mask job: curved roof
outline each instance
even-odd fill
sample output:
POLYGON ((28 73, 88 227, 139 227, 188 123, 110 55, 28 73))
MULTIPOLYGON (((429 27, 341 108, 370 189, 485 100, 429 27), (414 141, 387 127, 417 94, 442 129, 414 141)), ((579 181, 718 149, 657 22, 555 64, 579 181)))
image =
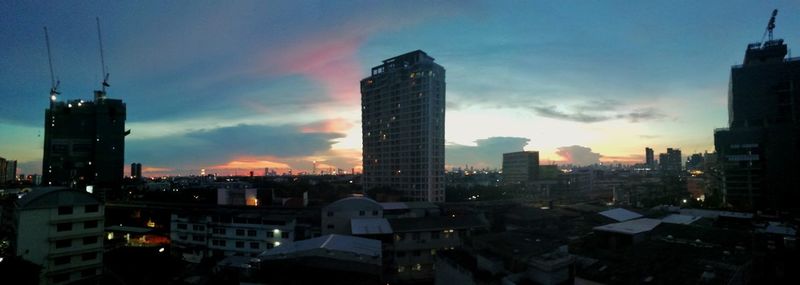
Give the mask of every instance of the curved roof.
POLYGON ((99 200, 92 195, 86 192, 62 187, 45 187, 41 188, 35 188, 17 200, 20 209, 50 208, 54 207, 63 206, 88 205, 93 204, 100 204, 99 200))
POLYGON ((361 196, 352 196, 354 197, 349 197, 338 200, 332 203, 324 208, 338 207, 342 207, 345 205, 353 205, 364 204, 373 205, 378 208, 382 208, 381 204, 374 200, 367 197, 361 196))

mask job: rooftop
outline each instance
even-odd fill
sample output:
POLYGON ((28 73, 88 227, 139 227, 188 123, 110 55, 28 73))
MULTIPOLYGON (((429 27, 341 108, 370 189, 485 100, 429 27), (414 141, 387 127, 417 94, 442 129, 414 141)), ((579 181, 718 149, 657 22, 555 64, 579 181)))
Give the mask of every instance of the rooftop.
POLYGON ((335 234, 331 234, 315 238, 288 243, 284 245, 275 247, 260 254, 259 257, 267 257, 285 254, 290 254, 317 249, 324 249, 370 256, 381 256, 381 242, 377 240, 351 236, 339 235, 335 234))
POLYGON ((641 218, 642 215, 632 211, 626 209, 620 208, 616 208, 600 212, 599 214, 617 221, 620 222, 626 221, 634 219, 641 218))
POLYGON ((386 219, 382 218, 367 218, 363 219, 351 219, 351 230, 352 234, 356 235, 375 234, 389 234, 393 233, 392 229, 389 223, 386 219))
POLYGON ((631 235, 651 231, 663 221, 657 219, 643 218, 639 219, 616 223, 595 227, 594 230, 601 231, 618 233, 631 235))
POLYGON ((475 215, 456 215, 455 217, 451 216, 416 217, 414 218, 402 218, 390 219, 389 222, 394 232, 403 232, 424 231, 450 229, 463 229, 481 227, 488 227, 488 221, 483 217, 475 215))
POLYGON ((682 224, 686 225, 694 223, 696 221, 701 219, 701 217, 687 215, 675 214, 671 214, 661 219, 662 222, 667 223, 678 224, 682 224))

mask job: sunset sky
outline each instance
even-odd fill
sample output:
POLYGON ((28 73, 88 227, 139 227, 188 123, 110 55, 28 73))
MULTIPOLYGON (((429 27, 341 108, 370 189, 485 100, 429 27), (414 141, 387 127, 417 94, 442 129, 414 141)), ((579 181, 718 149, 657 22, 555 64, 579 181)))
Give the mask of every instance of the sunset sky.
POLYGON ((320 168, 361 168, 360 80, 384 59, 421 48, 447 70, 446 161, 449 166, 499 167, 502 153, 525 149, 539 151, 542 163, 641 162, 646 145, 664 153, 667 147, 681 148, 684 155, 713 150, 713 129, 727 125, 727 92, 730 67, 742 61, 747 44, 761 39, 772 9, 780 9, 774 35, 787 41, 790 48, 800 45, 800 5, 793 1, 727 1, 352 1, 132 1, 123 3, 99 1, 0 1, 0 157, 20 161, 19 173, 39 173, 41 167, 44 109, 48 106, 49 74, 42 26, 48 26, 56 74, 61 82, 62 99, 91 99, 92 90, 99 88, 101 77, 95 17, 101 17, 106 61, 111 75, 109 97, 123 99, 127 106, 126 163, 141 162, 146 175, 198 174, 201 167, 218 174, 255 170, 259 175, 265 167, 296 171, 310 170, 315 160, 320 168))

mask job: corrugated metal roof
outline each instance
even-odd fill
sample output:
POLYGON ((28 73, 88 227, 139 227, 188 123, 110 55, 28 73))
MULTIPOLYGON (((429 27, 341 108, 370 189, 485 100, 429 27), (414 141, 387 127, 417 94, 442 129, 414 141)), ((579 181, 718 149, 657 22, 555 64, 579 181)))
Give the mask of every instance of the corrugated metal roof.
POLYGON ((620 208, 616 208, 605 211, 599 212, 599 214, 617 221, 621 222, 639 218, 643 217, 642 215, 632 211, 626 209, 620 208))
POLYGON ((373 256, 381 256, 381 242, 377 240, 351 236, 339 235, 335 234, 331 234, 315 238, 298 241, 282 245, 263 252, 260 256, 268 257, 283 254, 289 255, 295 253, 321 248, 335 251, 348 252, 362 255, 373 256))
POLYGON ((672 214, 661 219, 663 223, 667 223, 678 224, 688 225, 702 218, 703 217, 692 216, 688 215, 672 214))
POLYGON ((619 233, 626 234, 636 234, 650 231, 660 224, 661 224, 661 220, 647 218, 643 218, 639 219, 616 223, 595 227, 594 226, 594 230, 619 233))
POLYGON ((351 233, 356 235, 361 234, 389 234, 394 233, 389 223, 386 219, 382 218, 368 218, 366 219, 351 219, 351 233))

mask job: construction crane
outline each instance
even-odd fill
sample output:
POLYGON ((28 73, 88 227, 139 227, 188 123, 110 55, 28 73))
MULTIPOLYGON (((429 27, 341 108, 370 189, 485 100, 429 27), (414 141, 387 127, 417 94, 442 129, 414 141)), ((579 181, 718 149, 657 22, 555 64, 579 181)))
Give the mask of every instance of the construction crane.
POLYGON ((101 63, 101 67, 103 79, 101 89, 103 94, 105 94, 106 88, 106 87, 110 87, 110 84, 108 83, 109 75, 111 75, 107 72, 107 68, 104 61, 103 47, 101 34, 99 17, 96 17, 98 37, 100 51, 101 63))
POLYGON ((48 31, 45 25, 44 30, 46 43, 48 58, 49 68, 51 80, 50 98, 51 108, 57 99, 57 95, 62 94, 58 90, 59 84, 60 86, 60 81, 56 80, 54 74, 52 59, 51 51, 50 47, 48 31))
POLYGON ((765 43, 764 39, 768 36, 768 40, 767 42, 773 41, 773 31, 775 27, 775 20, 778 13, 778 9, 774 9, 772 13, 771 17, 768 23, 768 24, 761 41, 763 46, 764 42, 765 43))

